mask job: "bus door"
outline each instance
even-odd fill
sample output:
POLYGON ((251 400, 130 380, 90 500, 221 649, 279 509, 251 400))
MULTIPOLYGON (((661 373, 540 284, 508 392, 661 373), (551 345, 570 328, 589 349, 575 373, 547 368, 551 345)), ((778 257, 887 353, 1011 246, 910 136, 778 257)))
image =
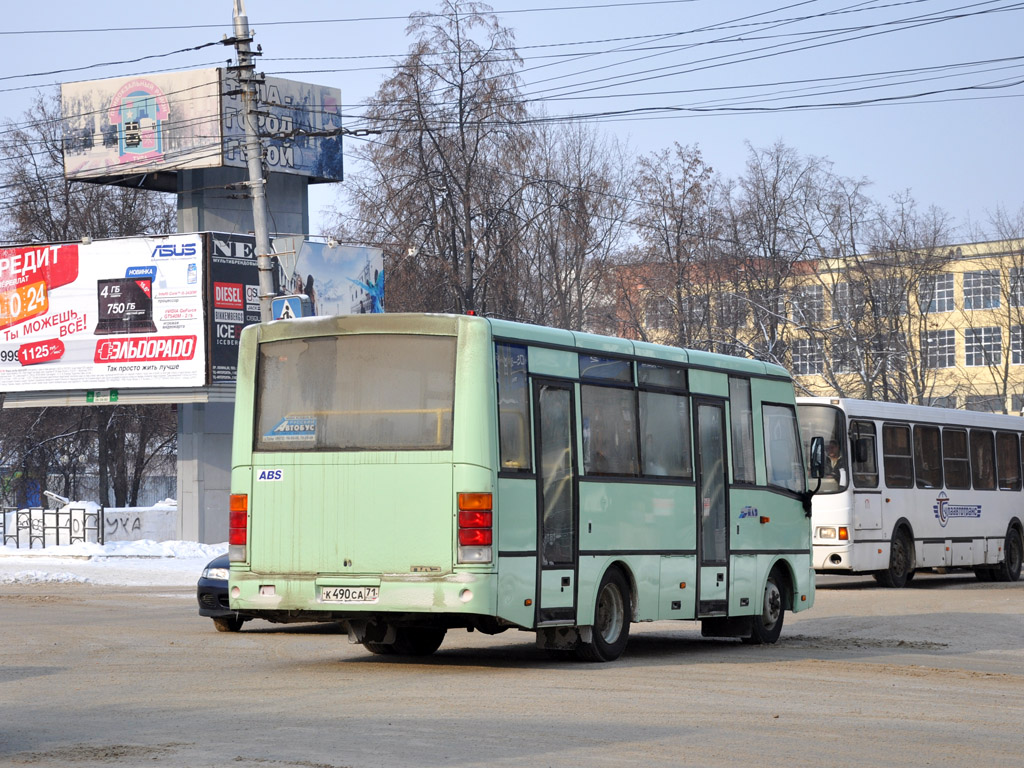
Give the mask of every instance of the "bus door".
POLYGON ((536 606, 536 624, 574 624, 576 614, 576 567, 578 506, 575 449, 574 393, 572 384, 534 379, 535 449, 538 468, 537 478, 538 584, 536 606))
POLYGON ((698 616, 726 615, 727 611, 728 559, 728 523, 729 519, 724 408, 722 402, 697 400, 694 416, 697 439, 697 532, 699 563, 698 590, 698 616))

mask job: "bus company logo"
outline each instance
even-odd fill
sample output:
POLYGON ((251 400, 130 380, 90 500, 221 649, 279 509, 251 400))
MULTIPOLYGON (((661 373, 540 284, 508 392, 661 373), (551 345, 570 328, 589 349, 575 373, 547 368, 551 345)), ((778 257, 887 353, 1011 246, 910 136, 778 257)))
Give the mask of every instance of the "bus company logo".
POLYGON ((946 492, 940 492, 933 509, 935 516, 938 520, 941 527, 945 527, 951 518, 980 518, 982 515, 982 505, 957 505, 949 504, 949 500, 946 492))
POLYGON ((263 435, 264 441, 298 441, 315 439, 316 433, 316 417, 285 417, 268 432, 263 435))
POLYGON ((740 510, 739 519, 752 518, 760 518, 759 513, 757 508, 750 506, 745 506, 740 510))
POLYGON ((257 475, 257 481, 266 481, 270 482, 277 481, 283 481, 284 477, 283 469, 261 469, 257 475))

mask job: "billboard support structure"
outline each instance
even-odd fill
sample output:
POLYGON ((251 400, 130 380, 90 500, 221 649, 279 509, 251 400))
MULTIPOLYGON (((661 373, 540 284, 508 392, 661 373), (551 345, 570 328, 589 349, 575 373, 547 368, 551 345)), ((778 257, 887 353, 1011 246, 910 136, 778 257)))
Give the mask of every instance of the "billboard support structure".
POLYGON ((254 232, 259 274, 259 293, 261 323, 272 319, 271 301, 273 294, 272 272, 264 174, 262 166, 263 147, 258 133, 255 112, 257 94, 254 79, 254 55, 250 46, 252 39, 244 6, 244 0, 234 0, 234 26, 239 78, 242 84, 245 114, 244 119, 246 142, 246 155, 253 211, 254 232))

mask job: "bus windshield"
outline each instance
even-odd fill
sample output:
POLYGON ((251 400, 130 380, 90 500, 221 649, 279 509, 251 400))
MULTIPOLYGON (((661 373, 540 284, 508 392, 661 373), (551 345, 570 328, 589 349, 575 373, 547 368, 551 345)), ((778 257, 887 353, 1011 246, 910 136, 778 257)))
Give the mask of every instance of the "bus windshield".
MULTIPOLYGON (((844 420, 843 413, 837 408, 828 405, 800 404, 798 408, 801 434, 805 455, 809 455, 811 438, 818 436, 823 437, 826 448, 825 473, 818 493, 836 493, 846 489, 849 481, 849 470, 846 458, 844 420)), ((808 478, 809 487, 813 489, 817 481, 808 478)))
POLYGON ((456 337, 389 334, 314 337, 262 343, 258 362, 259 394, 256 410, 255 450, 274 451, 338 450, 343 451, 447 449, 451 447, 456 337))

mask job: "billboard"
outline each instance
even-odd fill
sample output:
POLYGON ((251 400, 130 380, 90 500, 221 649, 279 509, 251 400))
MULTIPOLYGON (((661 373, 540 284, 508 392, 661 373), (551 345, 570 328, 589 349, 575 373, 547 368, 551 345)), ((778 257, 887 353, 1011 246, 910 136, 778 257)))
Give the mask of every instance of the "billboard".
POLYGON ((62 84, 61 90, 64 142, 64 170, 67 179, 92 180, 120 175, 132 175, 169 169, 216 167, 222 165, 222 145, 220 125, 221 72, 218 68, 62 84))
MULTIPOLYGON (((273 291, 276 296, 299 295, 308 297, 312 313, 318 315, 384 312, 384 284, 383 253, 380 248, 345 246, 306 241, 299 237, 273 238, 273 291)), ((253 236, 208 232, 210 257, 211 381, 234 381, 236 374, 239 336, 243 327, 260 321, 259 278, 253 236)))
MULTIPOLYGON (((269 171, 303 175, 325 181, 342 181, 342 135, 322 135, 341 130, 340 93, 338 89, 304 83, 268 76, 258 83, 258 97, 259 111, 257 125, 263 144, 266 166, 269 171)), ((224 165, 242 168, 246 167, 244 148, 245 133, 241 87, 232 70, 226 73, 222 111, 223 115, 224 165)))
POLYGON ((104 388, 203 386, 206 381, 206 343, 203 301, 204 265, 201 235, 179 235, 160 238, 137 238, 81 243, 38 245, 0 249, 0 390, 9 392, 104 388))
MULTIPOLYGON (((64 142, 64 170, 67 179, 105 183, 124 176, 154 175, 142 185, 157 186, 156 179, 178 170, 220 167, 245 168, 243 104, 237 77, 227 69, 213 68, 62 84, 61 93, 64 142)), ((272 172, 303 175, 317 182, 342 180, 342 163, 340 90, 267 76, 258 85, 258 126, 266 155, 265 162, 272 172)))

